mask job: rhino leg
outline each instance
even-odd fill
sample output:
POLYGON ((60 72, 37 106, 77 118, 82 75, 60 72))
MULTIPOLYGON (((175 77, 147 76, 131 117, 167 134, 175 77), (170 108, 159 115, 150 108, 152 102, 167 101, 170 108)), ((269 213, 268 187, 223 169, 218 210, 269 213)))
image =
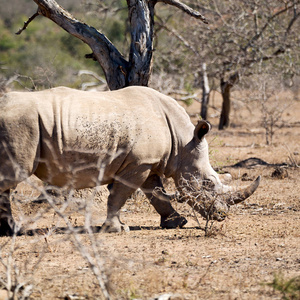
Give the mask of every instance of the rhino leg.
POLYGON ((108 198, 107 211, 107 218, 101 229, 102 232, 119 232, 123 231, 128 232, 130 228, 120 220, 120 210, 127 200, 135 190, 135 189, 127 186, 115 181, 114 183, 109 186, 110 194, 108 198))
POLYGON ((11 236, 14 232, 15 224, 12 216, 10 200, 9 199, 9 190, 7 190, 0 195, 0 236, 11 236))
POLYGON ((142 189, 146 195, 150 202, 154 207, 161 217, 161 221, 160 225, 162 228, 166 228, 170 229, 173 228, 182 227, 188 222, 184 217, 179 215, 172 206, 169 199, 165 196, 163 198, 159 198, 153 195, 153 190, 158 187, 163 189, 163 185, 161 179, 158 175, 152 175, 148 177, 148 178, 142 186, 142 189))
POLYGON ((108 187, 110 191, 110 194, 108 198, 107 211, 107 218, 101 229, 102 232, 114 232, 129 231, 129 227, 125 224, 121 222, 120 217, 120 211, 122 207, 125 203, 128 198, 132 195, 134 191, 140 187, 149 175, 151 166, 143 165, 138 167, 134 166, 127 168, 134 171, 126 171, 120 174, 117 174, 118 181, 116 180, 111 184, 108 187))

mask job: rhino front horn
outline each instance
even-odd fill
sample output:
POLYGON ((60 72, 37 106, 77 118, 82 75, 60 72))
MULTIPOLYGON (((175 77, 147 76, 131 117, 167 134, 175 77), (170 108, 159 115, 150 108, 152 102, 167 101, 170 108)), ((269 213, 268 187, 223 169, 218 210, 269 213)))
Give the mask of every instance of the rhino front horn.
POLYGON ((261 176, 258 176, 255 181, 254 181, 248 186, 242 189, 232 193, 227 194, 226 197, 227 195, 226 199, 223 199, 230 205, 232 205, 237 204, 243 201, 252 195, 255 191, 259 185, 260 183, 261 176))

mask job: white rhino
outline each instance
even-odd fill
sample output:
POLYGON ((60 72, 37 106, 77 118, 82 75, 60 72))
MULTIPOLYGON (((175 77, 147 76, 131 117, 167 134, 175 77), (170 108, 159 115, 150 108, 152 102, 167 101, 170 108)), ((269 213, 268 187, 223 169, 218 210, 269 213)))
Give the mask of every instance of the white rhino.
MULTIPOLYGON (((178 187, 182 178, 187 180, 198 175, 211 181, 213 190, 229 196, 215 202, 210 212, 196 205, 195 208, 204 216, 210 213, 212 219, 223 220, 230 205, 242 201, 255 191, 259 183, 259 178, 247 188, 232 193, 232 188, 221 183, 219 176, 210 166, 208 154, 208 145, 204 137, 210 129, 210 124, 201 120, 195 128, 186 112, 175 100, 152 89, 144 87, 130 87, 115 91, 103 92, 85 92, 62 87, 38 92, 10 92, 0 99, 0 235, 11 234, 15 225, 11 212, 9 197, 9 190, 33 174, 51 185, 78 189, 108 184, 110 192, 107 208, 107 218, 102 229, 110 232, 128 230, 127 226, 120 221, 120 209, 135 190, 141 188, 161 217, 161 226, 167 228, 182 227, 187 221, 174 210, 167 194, 158 192, 157 187, 163 188, 161 177, 172 177, 178 187)), ((197 201, 189 198, 188 203, 194 206, 197 201)))

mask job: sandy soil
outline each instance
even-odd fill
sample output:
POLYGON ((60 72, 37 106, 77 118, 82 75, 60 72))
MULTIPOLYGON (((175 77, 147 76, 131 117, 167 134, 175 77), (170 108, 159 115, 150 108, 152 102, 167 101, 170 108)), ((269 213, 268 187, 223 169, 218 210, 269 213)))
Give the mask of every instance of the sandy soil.
MULTIPOLYGON (((206 223, 200 218, 196 219, 188 206, 174 203, 178 211, 190 220, 184 229, 165 230, 159 229, 159 217, 141 193, 137 192, 127 203, 122 212, 122 220, 131 227, 130 233, 110 234, 99 233, 91 234, 81 229, 90 223, 96 232, 105 219, 107 190, 102 188, 98 191, 86 190, 75 192, 72 203, 64 202, 63 197, 51 197, 58 201, 57 210, 63 211, 64 221, 47 203, 37 204, 32 201, 40 194, 27 184, 21 184, 13 198, 14 216, 25 224, 27 229, 34 229, 31 235, 24 235, 14 238, 0 237, 1 260, 5 264, 0 266, 1 280, 7 284, 10 277, 12 289, 16 290, 16 285, 21 284, 19 295, 31 293, 30 299, 99 299, 104 298, 100 280, 105 280, 111 299, 281 299, 283 294, 266 285, 281 275, 287 280, 300 275, 300 169, 291 163, 300 164, 300 102, 292 99, 291 105, 283 114, 284 125, 276 129, 272 145, 266 146, 264 130, 261 126, 260 113, 257 105, 245 105, 239 101, 234 101, 232 116, 232 127, 222 132, 217 130, 218 110, 210 109, 209 119, 213 125, 213 130, 208 136, 211 152, 211 163, 217 170, 231 172, 234 186, 247 184, 257 176, 262 175, 261 187, 245 203, 232 207, 230 216, 222 223, 213 223, 209 236, 205 237, 202 229, 206 223), (269 164, 257 164, 240 167, 231 166, 248 158, 258 158, 269 164), (70 224, 71 234, 66 222, 70 224)), ((200 104, 196 102, 186 110, 193 115, 200 110, 200 104)), ((220 107, 220 100, 217 96, 213 103, 216 108, 220 107)), ((174 189, 172 182, 166 181, 169 190, 174 189)), ((30 184, 41 187, 34 179, 30 184)), ((257 163, 258 159, 247 161, 257 163)))

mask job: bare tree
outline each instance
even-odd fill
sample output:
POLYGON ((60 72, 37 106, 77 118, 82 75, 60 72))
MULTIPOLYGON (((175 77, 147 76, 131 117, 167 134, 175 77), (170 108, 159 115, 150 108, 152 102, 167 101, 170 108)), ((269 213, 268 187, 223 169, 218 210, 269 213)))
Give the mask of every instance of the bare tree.
POLYGON ((274 136, 277 130, 285 126, 286 122, 284 117, 284 113, 291 105, 291 99, 281 94, 284 90, 283 79, 279 74, 277 77, 270 78, 270 74, 260 74, 255 76, 254 76, 252 85, 254 89, 251 94, 251 98, 250 101, 254 101, 259 108, 261 116, 260 117, 262 127, 264 128, 266 145, 272 145, 274 136))
MULTIPOLYGON (((194 8, 202 11, 210 21, 209 27, 203 26, 199 28, 193 25, 193 20, 187 19, 183 16, 184 21, 177 22, 178 26, 169 30, 177 33, 172 35, 177 38, 177 44, 172 47, 177 49, 177 53, 183 53, 187 70, 193 70, 195 75, 202 74, 202 65, 205 61, 207 75, 210 82, 217 80, 224 100, 219 127, 221 129, 228 127, 230 116, 230 91, 238 82, 247 84, 248 80, 253 74, 273 73, 283 73, 286 77, 291 79, 300 72, 297 66, 299 59, 299 21, 300 17, 299 0, 274 1, 266 0, 261 1, 253 0, 247 1, 243 0, 233 1, 214 0, 214 1, 203 0, 194 2, 194 8)), ((164 27, 167 28, 172 21, 172 15, 164 18, 164 27)), ((195 78, 198 84, 203 80, 195 78)))
POLYGON ((233 86, 238 82, 239 78, 239 73, 237 72, 230 76, 229 81, 225 81, 222 77, 221 80, 221 92, 223 100, 222 107, 222 109, 219 124, 219 130, 221 130, 229 126, 230 122, 229 118, 231 105, 230 100, 230 91, 233 86))
POLYGON ((176 7, 182 11, 195 18, 207 23, 206 19, 198 12, 177 0, 127 0, 131 38, 131 43, 129 53, 129 57, 128 61, 105 35, 94 28, 78 20, 62 7, 55 0, 33 0, 38 6, 37 12, 31 16, 21 29, 16 33, 19 34, 39 15, 49 18, 58 25, 72 35, 78 38, 90 46, 92 53, 85 56, 91 58, 99 62, 104 72, 109 88, 113 90, 132 85, 142 85, 147 86, 150 78, 152 65, 153 45, 154 7, 159 2, 176 7))

